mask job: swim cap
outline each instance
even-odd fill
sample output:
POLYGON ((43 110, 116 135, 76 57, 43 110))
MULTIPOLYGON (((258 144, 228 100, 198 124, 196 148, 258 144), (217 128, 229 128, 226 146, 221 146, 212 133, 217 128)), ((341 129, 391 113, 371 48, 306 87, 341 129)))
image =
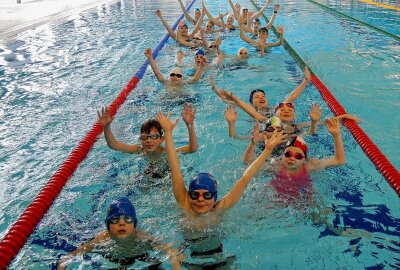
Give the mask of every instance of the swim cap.
POLYGON ((253 95, 258 92, 262 92, 265 96, 265 92, 263 90, 259 89, 257 89, 253 90, 250 94, 249 98, 249 102, 252 103, 253 99, 253 95))
POLYGON ((177 67, 173 68, 170 72, 171 73, 179 74, 183 76, 183 70, 181 68, 177 67))
POLYGON ((198 49, 195 54, 195 56, 199 55, 203 55, 204 57, 205 53, 204 50, 200 49, 198 49))
POLYGON ((134 227, 136 227, 137 223, 136 211, 133 205, 127 197, 122 197, 118 199, 113 201, 110 206, 107 212, 107 216, 105 220, 107 226, 108 231, 110 227, 110 223, 111 219, 124 215, 124 216, 133 218, 134 220, 134 227))
POLYGON ((253 22, 260 22, 260 19, 256 18, 256 20, 255 18, 253 22))
POLYGON ((306 143, 303 138, 302 138, 299 136, 294 136, 287 142, 286 147, 287 147, 291 146, 300 148, 303 152, 306 158, 307 158, 307 152, 308 148, 306 143))
POLYGON ((230 14, 229 15, 228 13, 227 18, 233 18, 234 20, 234 15, 230 14))
POLYGON ((214 198, 216 202, 217 200, 217 190, 218 186, 216 181, 212 175, 208 173, 200 173, 194 177, 191 181, 189 185, 189 192, 194 192, 192 191, 203 189, 208 191, 214 193, 214 198))
POLYGON ((196 8, 195 11, 200 11, 200 9, 198 8, 196 8))

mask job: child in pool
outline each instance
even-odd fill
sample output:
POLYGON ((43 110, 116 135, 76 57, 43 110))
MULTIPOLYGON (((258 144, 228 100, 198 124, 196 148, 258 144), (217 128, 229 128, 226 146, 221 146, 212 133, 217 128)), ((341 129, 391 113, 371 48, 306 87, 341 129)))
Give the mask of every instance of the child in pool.
POLYGON ((180 262, 185 257, 179 251, 166 244, 159 243, 156 238, 137 228, 137 219, 135 209, 133 205, 127 197, 122 197, 112 202, 108 210, 105 222, 107 227, 107 231, 102 232, 92 240, 82 245, 72 252, 62 257, 58 263, 57 270, 66 269, 67 265, 74 257, 88 253, 98 247, 104 249, 103 257, 114 263, 119 264, 119 269, 123 269, 134 264, 136 260, 152 263, 151 269, 158 269, 161 264, 160 260, 150 257, 148 253, 149 250, 159 251, 167 254, 173 269, 181 269, 180 262))
MULTIPOLYGON (((106 107, 99 111, 98 112, 99 121, 103 128, 106 141, 108 145, 111 149, 127 153, 136 154, 143 154, 152 159, 157 159, 161 154, 165 152, 165 149, 162 145, 164 140, 162 127, 158 121, 154 119, 149 119, 142 124, 139 138, 141 143, 140 145, 136 144, 126 144, 117 140, 113 134, 111 128, 111 124, 114 118, 110 116, 108 109, 106 107)), ((185 103, 181 115, 187 127, 189 135, 189 143, 188 145, 177 148, 176 151, 186 153, 191 153, 196 152, 198 147, 197 138, 194 126, 195 110, 190 103, 185 103)))
POLYGON ((159 68, 152 55, 152 52, 150 48, 147 48, 144 53, 147 58, 154 73, 158 81, 165 84, 167 88, 172 90, 183 87, 186 84, 192 84, 197 82, 202 76, 204 72, 205 67, 207 63, 207 58, 203 58, 201 63, 198 67, 194 76, 189 79, 185 81, 183 77, 183 72, 181 68, 177 67, 173 68, 170 72, 169 77, 165 78, 161 72, 159 68))

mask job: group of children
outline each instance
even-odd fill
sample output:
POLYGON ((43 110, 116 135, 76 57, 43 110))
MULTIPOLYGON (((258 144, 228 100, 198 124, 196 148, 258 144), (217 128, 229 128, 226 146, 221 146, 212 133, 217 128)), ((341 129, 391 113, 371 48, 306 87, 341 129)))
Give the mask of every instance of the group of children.
MULTIPOLYGON (((228 125, 229 136, 235 139, 245 139, 250 142, 243 156, 243 161, 250 164, 230 190, 223 197, 218 191, 218 181, 208 171, 194 175, 187 187, 181 169, 178 153, 195 153, 199 147, 194 124, 196 111, 191 104, 185 103, 181 115, 188 131, 189 144, 176 149, 172 134, 179 120, 171 120, 171 113, 158 112, 155 119, 149 119, 142 124, 139 139, 141 144, 126 144, 116 139, 111 129, 112 118, 107 108, 102 108, 98 113, 99 121, 103 128, 106 141, 110 148, 121 152, 144 155, 147 160, 161 159, 166 152, 167 156, 173 193, 178 206, 184 214, 185 224, 189 224, 190 230, 200 232, 200 237, 185 236, 191 250, 191 256, 212 256, 222 254, 222 244, 220 240, 212 241, 205 231, 211 226, 218 226, 224 211, 234 206, 240 199, 251 180, 263 166, 274 176, 268 185, 277 195, 288 204, 300 198, 311 200, 314 192, 310 172, 344 164, 346 158, 340 131, 340 121, 344 119, 359 121, 357 117, 347 114, 320 121, 322 113, 319 105, 313 104, 310 110, 310 122, 295 124, 295 107, 293 103, 303 91, 311 80, 311 74, 307 66, 304 70, 304 80, 289 94, 287 98, 274 107, 269 105, 265 91, 261 89, 251 90, 248 104, 233 93, 217 87, 211 74, 210 79, 211 88, 221 100, 228 104, 225 114, 228 125), (321 159, 315 159, 308 156, 308 146, 300 135, 316 133, 319 124, 325 124, 334 141, 334 156, 321 159), (255 121, 252 134, 248 136, 237 136, 235 124, 238 117, 235 107, 241 109, 250 115, 255 121), (304 127, 308 127, 308 132, 303 131, 304 127)), ((279 5, 275 3, 270 23, 262 27, 258 18, 273 0, 269 0, 258 13, 252 13, 229 0, 232 12, 213 17, 204 4, 201 9, 196 9, 192 18, 186 10, 181 0, 178 0, 188 21, 180 21, 176 34, 162 16, 158 9, 156 13, 172 38, 181 45, 196 49, 194 66, 196 70, 190 79, 185 80, 182 67, 174 66, 167 77, 162 74, 153 57, 151 49, 146 49, 144 53, 158 81, 165 84, 168 90, 182 87, 186 84, 195 83, 202 78, 204 71, 209 65, 207 55, 215 55, 220 69, 224 56, 220 48, 221 37, 209 43, 205 36, 218 32, 235 30, 234 20, 238 21, 239 35, 244 41, 258 49, 262 56, 268 48, 281 45, 283 40, 284 27, 278 27, 279 39, 276 43, 267 43, 268 32, 279 10, 279 5), (186 22, 196 26, 190 34, 186 22), (209 20, 205 23, 206 28, 202 28, 205 15, 209 20), (252 37, 247 37, 245 32, 251 33, 252 37), (227 23, 223 22, 227 15, 227 23)), ((82 245, 75 251, 61 258, 57 267, 62 270, 75 257, 89 252, 99 245, 106 247, 103 256, 112 262, 119 264, 120 269, 133 265, 136 260, 150 262, 148 269, 159 269, 162 261, 149 255, 148 250, 154 250, 166 253, 174 269, 180 269, 182 264, 190 268, 194 266, 187 262, 181 251, 171 245, 158 242, 156 238, 137 228, 138 221, 134 206, 126 196, 113 201, 108 210, 105 222, 107 230, 98 235, 91 241, 82 245)), ((244 60, 249 57, 248 48, 239 48, 237 59, 244 60)), ((213 269, 230 264, 227 260, 219 261, 205 269, 213 269)), ((183 53, 178 51, 177 64, 181 63, 183 53)))

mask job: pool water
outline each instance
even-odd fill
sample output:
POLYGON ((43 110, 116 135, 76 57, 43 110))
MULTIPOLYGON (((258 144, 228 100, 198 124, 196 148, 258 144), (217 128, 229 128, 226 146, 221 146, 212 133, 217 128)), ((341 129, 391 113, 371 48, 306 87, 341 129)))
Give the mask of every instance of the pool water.
MULTIPOLYGON (((96 110, 110 103, 142 64, 146 47, 155 48, 166 31, 153 13, 159 8, 171 25, 181 13, 177 2, 147 1, 138 0, 106 5, 90 10, 57 25, 48 24, 23 33, 14 41, 2 44, 0 48, 1 147, 0 198, 0 238, 4 235, 96 120, 96 110)), ((349 132, 342 128, 347 160, 344 166, 312 174, 320 205, 334 208, 335 212, 327 216, 329 223, 369 231, 369 237, 340 237, 331 235, 324 226, 314 226, 303 214, 310 210, 300 207, 283 207, 271 201, 271 195, 264 189, 271 177, 260 172, 251 182, 239 204, 229 211, 219 229, 223 234, 224 254, 237 256, 234 268, 247 269, 323 269, 398 268, 400 213, 398 197, 364 154, 349 132)), ((334 15, 308 1, 284 1, 281 5, 275 24, 285 25, 285 39, 326 85, 349 113, 355 114, 363 120, 361 126, 394 165, 400 167, 397 145, 400 138, 399 122, 399 42, 367 27, 334 15)), ((183 241, 182 231, 176 229, 179 222, 179 211, 170 189, 168 176, 160 180, 160 185, 143 189, 145 162, 142 157, 119 153, 109 149, 101 136, 9 269, 51 269, 58 257, 72 250, 104 229, 105 212, 110 202, 118 196, 127 196, 135 203, 140 227, 178 247, 183 241)), ((215 96, 209 85, 209 75, 213 72, 218 86, 227 88, 246 101, 251 88, 265 88, 271 105, 278 103, 302 81, 302 72, 286 51, 280 46, 261 58, 251 49, 253 56, 245 69, 209 71, 198 84, 185 88, 185 96, 169 95, 150 69, 119 111, 112 125, 115 136, 125 142, 137 143, 141 123, 159 111, 171 111, 174 117, 179 117, 183 102, 191 101, 197 109, 196 128, 200 148, 195 154, 180 156, 186 182, 197 172, 208 171, 219 180, 220 197, 227 193, 246 168, 240 160, 248 142, 229 139, 224 114, 225 105, 215 96)), ((398 36, 399 18, 394 11, 352 2, 348 6, 340 3, 323 3, 349 15, 392 33, 398 36)), ((310 103, 318 102, 323 109, 323 117, 332 115, 315 88, 310 84, 296 103, 297 122, 307 121, 310 103)), ((316 137, 306 137, 310 156, 322 157, 333 153, 332 138, 321 126, 316 137)), ((185 62, 190 63, 194 52, 178 46, 169 40, 156 60, 164 75, 172 68, 178 48, 185 52, 185 62)), ((114 266, 95 253, 71 264, 72 269, 102 269, 114 266)), ((232 33, 223 35, 222 51, 234 55, 238 48, 247 45, 232 33)), ((252 130, 252 123, 246 114, 239 110, 238 133, 246 135, 252 130)), ((173 134, 177 146, 187 144, 187 132, 181 120, 173 134)), ((210 10, 230 10, 219 3, 205 1, 210 10)), ((242 5, 253 8, 252 3, 241 1, 242 5)), ((269 17, 273 10, 270 6, 265 13, 269 17)))

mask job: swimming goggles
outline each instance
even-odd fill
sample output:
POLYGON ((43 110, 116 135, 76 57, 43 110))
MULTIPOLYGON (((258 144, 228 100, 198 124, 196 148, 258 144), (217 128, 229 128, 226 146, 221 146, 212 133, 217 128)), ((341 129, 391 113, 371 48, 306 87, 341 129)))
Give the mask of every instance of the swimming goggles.
POLYGON ((268 132, 274 132, 276 129, 279 133, 280 132, 284 129, 283 128, 278 126, 279 127, 274 128, 273 126, 270 126, 266 128, 265 131, 268 132))
POLYGON ((245 51, 240 51, 239 54, 242 55, 246 55, 249 54, 245 51))
POLYGON ((176 73, 170 73, 170 77, 173 77, 182 78, 182 74, 176 73))
POLYGON ((285 106, 289 108, 290 108, 294 109, 294 105, 290 102, 282 102, 278 104, 277 109, 282 107, 285 106))
POLYGON ((201 196, 206 200, 210 200, 214 197, 214 193, 210 192, 204 192, 202 193, 194 191, 193 192, 189 192, 189 195, 192 200, 197 200, 201 196))
POLYGON ((110 224, 118 224, 121 217, 122 218, 123 218, 125 222, 125 223, 130 224, 134 222, 134 218, 127 216, 122 215, 120 216, 111 218, 110 220, 110 224))
POLYGON ((300 153, 294 153, 289 150, 287 150, 284 152, 284 156, 287 158, 293 157, 298 160, 301 160, 306 157, 300 153))
POLYGON ((161 135, 157 134, 150 134, 152 135, 145 134, 141 134, 140 136, 140 140, 143 140, 144 141, 148 139, 148 138, 152 138, 150 139, 155 140, 162 137, 161 135))

